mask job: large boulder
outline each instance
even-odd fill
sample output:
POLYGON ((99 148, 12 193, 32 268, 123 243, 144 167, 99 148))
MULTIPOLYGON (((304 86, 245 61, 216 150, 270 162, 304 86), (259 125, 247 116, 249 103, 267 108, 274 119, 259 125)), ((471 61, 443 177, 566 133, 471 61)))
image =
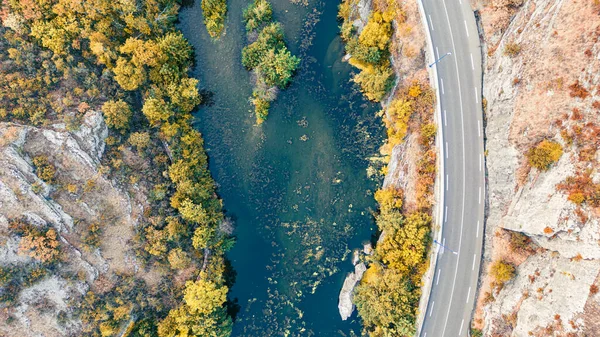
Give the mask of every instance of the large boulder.
POLYGON ((344 320, 348 319, 352 314, 355 308, 353 301, 354 292, 355 288, 362 278, 366 268, 365 264, 361 262, 355 265, 355 271, 348 274, 345 280, 341 291, 340 291, 338 307, 341 318, 344 320))

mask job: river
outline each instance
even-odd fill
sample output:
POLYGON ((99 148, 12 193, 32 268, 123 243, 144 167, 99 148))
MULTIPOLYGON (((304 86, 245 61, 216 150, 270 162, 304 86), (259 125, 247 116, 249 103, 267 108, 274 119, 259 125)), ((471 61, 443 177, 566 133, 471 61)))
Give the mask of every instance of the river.
POLYGON ((313 0, 296 4, 286 0, 273 0, 274 19, 284 24, 287 43, 292 53, 302 57, 301 68, 290 87, 281 93, 272 106, 267 121, 256 127, 253 108, 248 99, 252 91, 250 75, 241 65, 241 50, 246 43, 242 12, 249 0, 230 0, 225 34, 218 42, 211 41, 202 22, 200 0, 181 9, 179 27, 195 48, 197 64, 193 72, 206 96, 205 103, 196 114, 195 125, 205 138, 211 172, 216 181, 227 215, 235 221, 237 244, 227 255, 237 275, 229 296, 237 302, 233 336, 345 336, 360 335, 360 323, 356 315, 342 322, 337 309, 338 295, 346 273, 352 270, 351 251, 371 239, 376 228, 371 213, 375 208, 373 193, 381 182, 379 177, 367 177, 368 158, 377 155, 384 136, 381 119, 375 116, 379 106, 366 101, 350 82, 352 67, 342 62, 343 46, 338 35, 337 2, 313 0))

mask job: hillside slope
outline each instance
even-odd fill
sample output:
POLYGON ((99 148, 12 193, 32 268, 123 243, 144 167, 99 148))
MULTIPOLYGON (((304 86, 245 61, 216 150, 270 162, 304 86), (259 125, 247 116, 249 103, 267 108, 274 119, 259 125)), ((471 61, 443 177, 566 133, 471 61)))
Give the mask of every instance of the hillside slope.
POLYGON ((591 1, 532 0, 523 2, 518 1, 495 1, 473 4, 479 11, 487 55, 485 67, 484 94, 486 101, 486 138, 489 195, 485 247, 486 262, 474 325, 490 336, 506 336, 599 335, 598 323, 594 321, 600 305, 600 297, 596 295, 600 265, 599 185, 600 181, 598 146, 599 139, 600 93, 600 27, 599 6, 591 1), (540 164, 534 148, 543 147, 542 143, 555 145, 557 157, 540 164), (499 261, 517 268, 506 275, 491 269, 499 261), (503 275, 513 279, 502 284, 503 275))

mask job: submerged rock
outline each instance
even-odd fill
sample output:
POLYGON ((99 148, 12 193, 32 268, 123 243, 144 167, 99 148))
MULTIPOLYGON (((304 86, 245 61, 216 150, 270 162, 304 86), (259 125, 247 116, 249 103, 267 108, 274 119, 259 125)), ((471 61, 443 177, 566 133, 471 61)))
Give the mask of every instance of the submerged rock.
POLYGON ((341 318, 344 320, 348 319, 352 314, 355 308, 355 306, 353 302, 354 290, 356 286, 362 278, 365 271, 366 271, 366 267, 364 263, 360 263, 355 266, 355 271, 348 274, 340 291, 338 307, 341 318))

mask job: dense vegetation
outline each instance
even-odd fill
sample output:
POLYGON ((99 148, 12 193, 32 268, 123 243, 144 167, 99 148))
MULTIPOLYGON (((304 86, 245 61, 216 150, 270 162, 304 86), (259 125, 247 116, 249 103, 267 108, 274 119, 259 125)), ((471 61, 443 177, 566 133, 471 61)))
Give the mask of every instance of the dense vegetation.
POLYGON ((258 30, 257 39, 242 50, 242 64, 249 70, 254 71, 255 79, 252 102, 255 108, 255 112, 258 125, 266 119, 271 102, 275 100, 279 89, 283 89, 288 86, 300 62, 299 58, 292 55, 285 45, 283 30, 281 24, 272 21, 272 8, 268 0, 255 0, 243 13, 250 41, 258 30))
MULTIPOLYGON (((224 305, 226 292, 224 252, 231 246, 232 240, 223 228, 222 205, 215 192, 215 185, 209 173, 201 135, 190 126, 191 112, 201 101, 197 80, 187 77, 192 61, 192 48, 174 26, 179 7, 176 0, 147 0, 139 2, 98 0, 75 2, 68 0, 0 1, 0 18, 6 28, 0 28, 0 119, 37 125, 63 122, 70 128, 76 128, 84 112, 90 109, 102 110, 111 132, 106 141, 108 147, 101 172, 122 183, 146 179, 151 189, 150 203, 138 230, 137 255, 147 266, 163 266, 165 277, 161 292, 151 294, 145 290, 144 281, 132 275, 120 275, 111 289, 102 293, 89 292, 81 307, 84 334, 91 336, 115 335, 131 318, 135 323, 127 328, 136 336, 227 336, 231 329, 231 320, 226 314, 224 305), (141 177, 122 159, 128 147, 153 170, 141 177), (194 267, 185 286, 174 286, 172 279, 176 273, 190 265, 194 267)), ((12 229, 13 234, 21 237, 22 251, 42 264, 60 263, 60 249, 54 229, 33 230, 25 224, 12 229)), ((220 32, 225 11, 222 1, 203 1, 208 31, 220 32)), ((55 169, 44 156, 33 159, 37 175, 47 183, 61 185, 55 178, 55 169)), ((104 223, 85 225, 84 243, 97 247, 104 223)), ((33 268, 13 274, 22 279, 32 278, 33 268)), ((65 186, 75 192, 78 186, 65 186)))
POLYGON ((387 144, 381 149, 384 154, 390 154, 394 146, 401 144, 409 133, 418 135, 419 145, 417 157, 422 158, 417 161, 416 193, 413 197, 414 205, 405 205, 405 195, 403 190, 392 186, 381 189, 374 194, 379 206, 379 213, 376 217, 376 222, 381 235, 375 248, 375 254, 367 260, 370 264, 361 283, 357 288, 354 300, 366 331, 371 337, 388 336, 414 336, 417 310, 421 292, 422 278, 428 267, 428 255, 431 239, 433 188, 436 170, 436 151, 434 147, 435 129, 432 118, 434 100, 433 93, 425 84, 414 81, 400 88, 394 99, 383 113, 388 135, 387 144))
POLYGON ((344 0, 339 7, 338 17, 342 20, 341 33, 342 38, 346 43, 346 52, 350 57, 348 62, 361 71, 353 77, 353 81, 360 85, 362 92, 369 100, 380 102, 393 86, 394 74, 391 68, 389 46, 391 42, 392 30, 392 22, 397 14, 397 10, 393 1, 389 1, 385 9, 373 11, 367 23, 359 34, 353 24, 357 11, 351 11, 357 4, 357 0, 344 0))
POLYGON ((227 12, 227 4, 226 0, 202 0, 201 5, 203 11, 204 19, 204 23, 210 36, 215 39, 218 38, 225 28, 225 24, 224 24, 227 12))

